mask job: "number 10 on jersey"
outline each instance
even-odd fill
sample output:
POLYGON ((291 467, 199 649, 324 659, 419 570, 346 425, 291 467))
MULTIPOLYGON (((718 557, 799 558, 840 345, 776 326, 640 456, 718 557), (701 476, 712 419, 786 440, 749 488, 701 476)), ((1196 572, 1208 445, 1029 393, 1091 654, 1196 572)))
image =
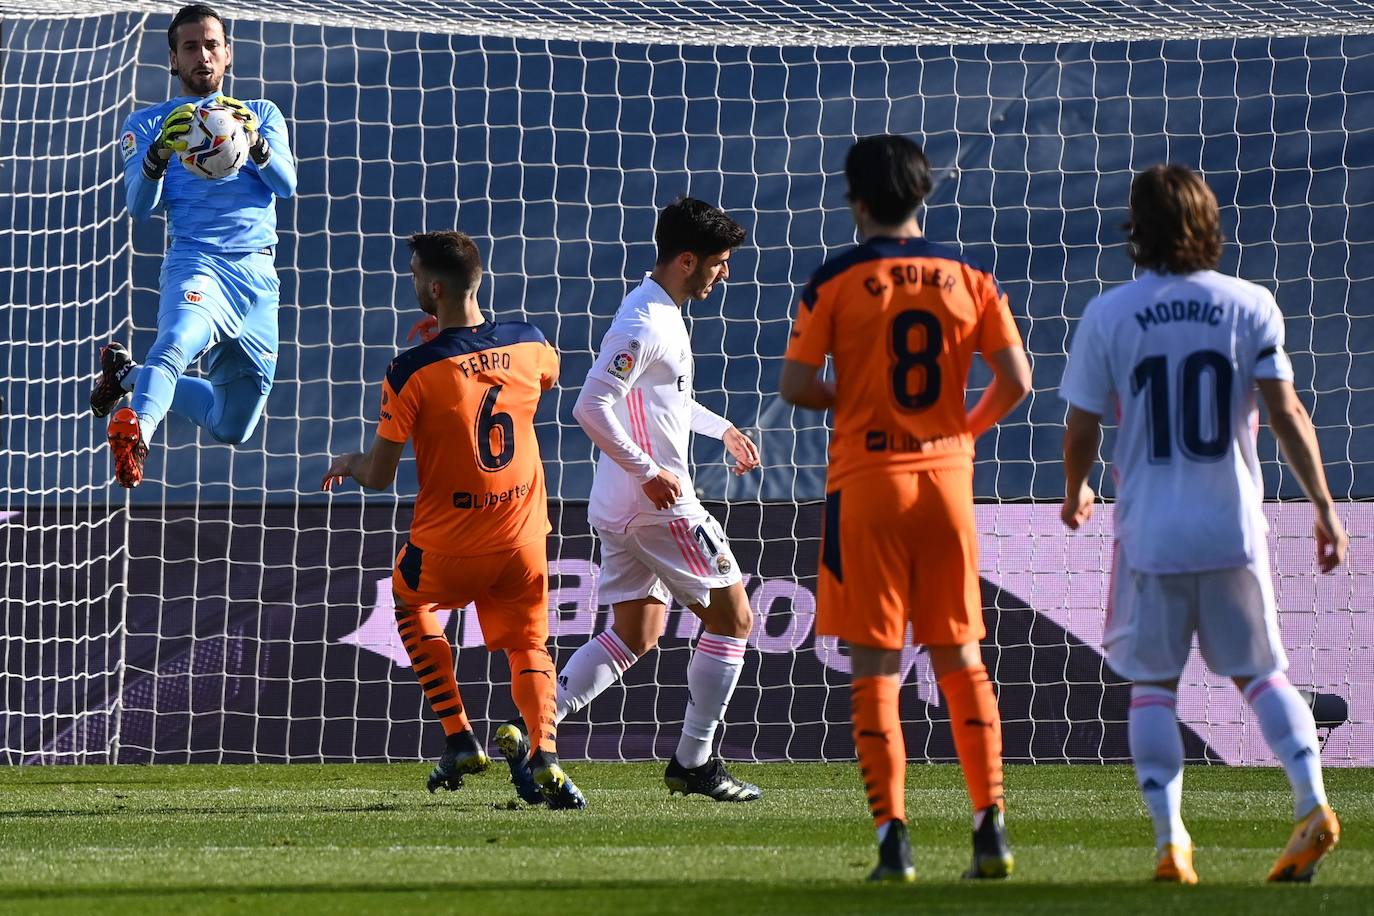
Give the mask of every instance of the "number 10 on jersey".
POLYGON ((1162 355, 1146 357, 1135 366, 1131 378, 1131 394, 1137 397, 1144 395, 1149 429, 1149 460, 1153 463, 1169 463, 1172 459, 1175 434, 1180 451, 1193 461, 1212 462, 1221 459, 1228 452, 1231 435, 1230 403, 1233 371, 1230 361, 1224 354, 1213 350, 1201 350, 1188 355, 1179 367, 1176 400, 1171 404, 1169 357, 1162 355), (1205 381, 1210 377, 1212 399, 1204 398, 1205 381), (1211 418, 1204 415, 1210 406, 1211 418))

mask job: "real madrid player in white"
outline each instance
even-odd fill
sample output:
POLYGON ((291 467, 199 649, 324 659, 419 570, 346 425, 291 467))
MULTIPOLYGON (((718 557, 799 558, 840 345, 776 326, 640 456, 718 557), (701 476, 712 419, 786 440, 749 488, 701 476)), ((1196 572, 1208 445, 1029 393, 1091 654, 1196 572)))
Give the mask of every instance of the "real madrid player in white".
POLYGON ((1310 881, 1319 860, 1338 842, 1340 826, 1324 791, 1314 716, 1286 676, 1270 572, 1257 445, 1257 387, 1286 460, 1314 507, 1318 568, 1327 573, 1342 562, 1348 541, 1331 501, 1312 424, 1294 391, 1281 314, 1273 296, 1262 287, 1214 272, 1222 251, 1217 200, 1204 181, 1185 166, 1155 166, 1134 178, 1130 194, 1129 249, 1142 275, 1090 302, 1076 332, 1060 393, 1070 405, 1064 442, 1066 493, 1061 517, 1074 530, 1091 516, 1095 495, 1086 480, 1097 456, 1101 416, 1119 410, 1119 428, 1112 458, 1119 486, 1114 522, 1117 543, 1104 637, 1109 664, 1133 683, 1127 730, 1137 778, 1156 831, 1156 880, 1195 884, 1191 838, 1180 817, 1183 753, 1175 709, 1177 684, 1195 635, 1209 669, 1232 678, 1257 717, 1263 737, 1286 771, 1294 794, 1295 828, 1268 876, 1270 881, 1310 881))
POLYGON ((673 791, 703 794, 722 802, 759 799, 759 787, 735 779, 712 752, 713 737, 739 679, 753 618, 737 564, 722 529, 696 498, 687 461, 691 432, 722 440, 741 475, 760 465, 756 445, 727 420, 705 408, 693 398, 693 355, 681 310, 689 300, 703 301, 729 274, 728 259, 745 238, 745 230, 719 208, 685 197, 662 210, 656 228, 657 260, 653 271, 621 304, 573 409, 575 418, 601 452, 589 501, 589 520, 602 544, 599 596, 613 607, 614 625, 579 648, 562 669, 559 680, 557 719, 584 707, 655 645, 664 627, 668 602, 674 597, 702 620, 704 628, 688 666, 688 701, 681 738, 664 778, 673 791))

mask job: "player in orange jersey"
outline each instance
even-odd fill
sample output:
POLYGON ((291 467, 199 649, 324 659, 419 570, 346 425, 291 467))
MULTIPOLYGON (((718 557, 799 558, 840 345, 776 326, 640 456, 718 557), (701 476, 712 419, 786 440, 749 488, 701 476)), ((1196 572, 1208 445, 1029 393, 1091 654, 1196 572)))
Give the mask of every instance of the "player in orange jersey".
POLYGON ((524 322, 491 323, 483 318, 477 298, 482 268, 479 252, 466 234, 451 231, 411 235, 411 267, 420 308, 436 319, 433 337, 393 360, 382 384, 379 429, 368 451, 335 457, 321 484, 324 491, 350 477, 366 488, 381 489, 391 485, 407 439, 414 443, 419 484, 410 534, 396 560, 392 581, 398 630, 422 687, 447 736, 447 749, 427 781, 429 790, 460 788, 464 774, 482 772, 489 762, 466 717, 455 677, 453 651, 435 616, 436 608, 462 608, 473 602, 488 649, 505 649, 512 674, 512 693, 527 729, 502 725, 496 736, 522 797, 558 808, 585 807, 584 798, 556 761, 555 670, 545 645, 548 636, 546 535, 550 532, 543 468, 532 420, 541 394, 558 380, 558 356, 538 329, 524 322))
POLYGON ((846 642, 852 663, 852 714, 857 754, 878 836, 880 861, 870 880, 915 880, 904 807, 906 757, 898 708, 900 657, 909 624, 914 642, 925 646, 947 706, 955 743, 974 810, 973 863, 966 877, 1005 877, 1014 865, 1004 832, 1000 715, 978 644, 984 635, 972 495, 974 440, 1008 413, 1029 391, 1030 368, 1008 305, 994 278, 951 247, 925 240, 915 216, 931 189, 930 167, 920 147, 905 137, 886 135, 860 139, 848 153, 845 167, 851 209, 862 244, 829 260, 816 271, 803 292, 780 378, 781 397, 800 407, 834 410, 819 578, 817 632, 846 642), (992 367, 994 379, 972 410, 965 410, 965 382, 975 350, 992 367), (833 357, 834 381, 822 377, 827 355, 833 357))

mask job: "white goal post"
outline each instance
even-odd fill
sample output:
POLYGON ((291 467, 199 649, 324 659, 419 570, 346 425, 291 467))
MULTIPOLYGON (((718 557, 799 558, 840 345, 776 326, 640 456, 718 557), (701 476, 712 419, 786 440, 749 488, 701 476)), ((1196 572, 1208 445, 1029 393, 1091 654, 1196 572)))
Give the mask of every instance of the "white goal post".
MULTIPOLYGON (((1070 538, 1057 523, 1061 405, 1055 394, 1074 324, 1090 297, 1132 275, 1120 228, 1131 174, 1158 161, 1179 161, 1203 171, 1220 198, 1228 244, 1222 268, 1273 289, 1286 315, 1289 347, 1353 541, 1349 567, 1318 579, 1311 563, 1310 514, 1267 433, 1261 439, 1279 598, 1294 682, 1347 704, 1324 750, 1328 763, 1374 765, 1374 310, 1374 9, 1352 0, 1213 2, 820 2, 298 0, 270 8, 220 3, 235 51, 230 93, 272 99, 284 111, 299 162, 299 196, 279 205, 282 353, 264 424, 245 447, 219 446, 173 416, 156 435, 146 483, 129 496, 113 484, 102 424, 85 409, 98 346, 120 338, 140 357, 153 339, 163 222, 133 223, 125 212, 117 140, 125 117, 172 94, 164 32, 179 3, 95 0, 77 11, 49 0, 0 0, 0 230, 1 543, 0 758, 4 762, 410 760, 436 753, 441 739, 392 630, 388 573, 416 484, 409 459, 394 494, 316 493, 329 453, 358 447, 376 419, 379 380, 416 316, 402 241, 412 231, 458 227, 478 238, 488 265, 483 306, 539 325, 563 356, 563 381, 538 414, 554 517, 552 631, 561 660, 608 620, 596 597, 596 549, 584 519, 593 450, 570 416, 577 389, 621 296, 651 263, 654 213, 682 193, 718 202, 750 230, 724 292, 689 310, 699 399, 757 437, 766 468, 740 481, 728 475, 718 443, 697 441, 697 486, 730 531, 759 622, 722 741, 725 757, 760 760, 850 758, 846 657, 811 632, 826 436, 823 417, 782 406, 775 384, 797 288, 824 258, 854 242, 841 178, 844 152, 857 135, 897 131, 920 139, 938 173, 923 219, 929 234, 969 250, 1003 282, 1035 363, 1033 396, 979 446, 976 476, 990 667, 998 684, 1011 761, 1123 761, 1126 692, 1099 654, 1111 516, 1070 538)), ((641 760, 672 747, 681 721, 694 618, 674 609, 660 650, 561 731, 564 756, 641 760)), ((1233 688, 1190 666, 1180 696, 1191 760, 1272 763, 1233 688)), ((480 731, 512 714, 504 661, 483 651, 474 622, 451 618, 464 699, 480 731)), ((903 714, 913 759, 954 759, 945 715, 923 656, 907 654, 903 714)))

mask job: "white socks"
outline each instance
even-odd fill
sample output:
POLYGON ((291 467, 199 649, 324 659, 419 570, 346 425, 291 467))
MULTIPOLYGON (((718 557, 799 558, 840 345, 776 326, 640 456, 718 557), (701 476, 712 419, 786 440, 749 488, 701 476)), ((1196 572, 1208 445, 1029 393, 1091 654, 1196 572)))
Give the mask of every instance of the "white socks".
POLYGON ((1294 820, 1304 816, 1316 807, 1327 803, 1320 763, 1320 748, 1311 709, 1282 672, 1252 680, 1242 694, 1256 715, 1266 743, 1285 769, 1294 794, 1294 820))
POLYGON ((1137 780, 1153 823, 1157 849, 1169 844, 1184 847, 1191 847, 1191 838, 1181 818, 1181 798, 1184 752, 1175 710, 1176 694, 1167 688, 1137 684, 1132 687, 1128 723, 1129 745, 1135 765, 1137 780))
POLYGON ((568 715, 581 709, 623 675, 638 658, 612 629, 598 634, 577 650, 558 674, 555 722, 561 722, 568 715))
MULTIPOLYGON (((747 640, 705 632, 700 638, 688 666, 687 678, 689 695, 682 735, 675 754, 678 763, 689 769, 700 766, 710 759, 714 735, 740 676, 747 640)), ((614 631, 609 629, 597 635, 577 650, 558 674, 556 721, 561 722, 570 714, 581 709, 623 675, 637 658, 614 631)))
POLYGON ((681 766, 690 769, 703 765, 710 759, 715 731, 724 714, 742 670, 747 639, 725 636, 704 632, 700 638, 688 666, 688 700, 682 734, 674 756, 681 766))

